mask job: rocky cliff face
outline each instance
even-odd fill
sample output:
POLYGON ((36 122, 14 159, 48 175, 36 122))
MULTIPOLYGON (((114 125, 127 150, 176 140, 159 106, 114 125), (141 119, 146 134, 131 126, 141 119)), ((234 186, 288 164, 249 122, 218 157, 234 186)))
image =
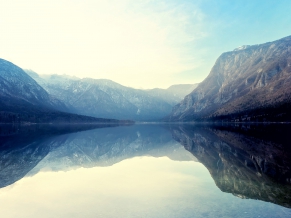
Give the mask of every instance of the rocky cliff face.
MULTIPOLYGON (((210 73, 206 79, 191 93, 185 97, 183 101, 176 105, 173 109, 171 115, 166 119, 171 120, 189 121, 203 119, 216 118, 238 114, 243 115, 247 115, 253 111, 266 108, 277 108, 290 105, 291 100, 291 36, 279 40, 259 45, 249 46, 245 46, 230 52, 223 53, 217 60, 210 73)), ((264 114, 260 114, 255 114, 251 117, 244 116, 247 120, 264 114)), ((285 112, 283 110, 274 115, 275 116, 285 112)))
POLYGON ((252 127, 248 126, 234 127, 197 127, 189 125, 171 128, 172 134, 174 139, 178 141, 189 151, 208 169, 216 184, 222 191, 230 193, 241 198, 248 198, 257 199, 278 204, 287 207, 291 207, 291 187, 290 172, 291 164, 289 156, 291 152, 289 146, 289 142, 288 135, 291 128, 287 126, 275 127, 256 126, 252 127))

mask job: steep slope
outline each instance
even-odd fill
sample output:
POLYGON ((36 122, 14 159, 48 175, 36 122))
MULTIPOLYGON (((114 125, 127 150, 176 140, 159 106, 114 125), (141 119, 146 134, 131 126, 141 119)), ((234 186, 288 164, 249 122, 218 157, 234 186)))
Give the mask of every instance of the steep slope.
POLYGON ((193 92, 186 96, 184 100, 175 106, 167 120, 178 121, 187 121, 211 119, 223 119, 235 121, 257 121, 272 120, 276 121, 291 120, 290 109, 291 97, 291 36, 279 40, 259 45, 249 46, 244 46, 231 52, 224 53, 218 58, 209 75, 193 92))
POLYGON ((63 122, 68 123, 75 122, 120 122, 116 120, 108 120, 97 118, 89 117, 63 112, 61 111, 68 111, 68 108, 59 100, 50 96, 41 86, 20 68, 12 63, 0 58, 0 123, 10 123, 29 122, 38 123, 43 122, 48 123, 63 122))
POLYGON ((107 118, 124 119, 131 119, 141 121, 152 121, 160 119, 170 113, 173 105, 178 102, 172 97, 175 95, 169 95, 167 100, 145 90, 140 90, 123 86, 110 80, 100 79, 92 79, 88 78, 84 79, 78 79, 65 76, 52 75, 46 78, 31 72, 26 72, 29 74, 49 93, 64 102, 67 107, 73 108, 74 112, 84 115, 107 118))
POLYGON ((61 110, 66 111, 67 109, 63 103, 56 99, 52 97, 34 80, 29 76, 20 68, 12 63, 2 59, 0 59, 0 101, 2 106, 9 102, 14 100, 17 101, 34 105, 57 109, 61 110), (9 99, 8 102, 3 101, 3 99, 9 99))
MULTIPOLYGON (((25 70, 26 73, 31 77, 42 87, 52 96, 53 96, 58 99, 65 99, 65 96, 62 96, 63 90, 67 88, 75 81, 79 80, 79 78, 65 75, 61 76, 55 75, 44 75, 40 76, 35 72, 31 70, 25 70)), ((72 110, 72 105, 65 101, 62 101, 66 106, 72 110)), ((66 95, 66 93, 63 94, 66 95)))

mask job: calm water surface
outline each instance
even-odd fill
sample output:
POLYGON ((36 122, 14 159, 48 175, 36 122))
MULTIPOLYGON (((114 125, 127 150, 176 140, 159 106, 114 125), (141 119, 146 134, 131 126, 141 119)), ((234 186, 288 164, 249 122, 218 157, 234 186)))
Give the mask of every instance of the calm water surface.
POLYGON ((290 126, 282 125, 242 125, 232 126, 154 125, 107 126, 32 126, 28 127, 10 126, 0 126, 0 217, 149 217, 186 217, 291 217, 291 168, 290 159, 291 149, 289 145, 290 126))

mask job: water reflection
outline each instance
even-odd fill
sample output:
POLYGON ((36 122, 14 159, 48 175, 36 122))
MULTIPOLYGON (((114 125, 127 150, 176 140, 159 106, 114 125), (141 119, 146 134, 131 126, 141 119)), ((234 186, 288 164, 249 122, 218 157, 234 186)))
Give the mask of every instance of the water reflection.
POLYGON ((137 126, 90 125, 78 126, 61 126, 39 125, 32 126, 0 126, 0 132, 3 134, 0 138, 0 187, 4 187, 11 184, 20 179, 28 173, 32 175, 44 168, 49 168, 56 171, 60 170, 64 171, 81 167, 109 166, 119 162, 125 159, 137 156, 150 155, 157 157, 162 156, 168 156, 174 160, 190 160, 195 159, 191 154, 181 155, 182 147, 172 143, 171 135, 169 131, 156 125, 150 127, 145 125, 137 126), (75 132, 74 134, 68 134, 75 132))
POLYGON ((30 127, 8 126, 0 126, 0 201, 7 206, 0 208, 0 214, 4 214, 8 217, 18 217, 20 212, 23 217, 40 217, 47 211, 47 217, 85 217, 80 215, 111 217, 121 216, 134 217, 194 217, 229 217, 290 217, 291 209, 291 187, 290 183, 291 173, 290 147, 288 143, 290 130, 290 126, 261 125, 257 126, 159 125, 105 126, 53 126, 47 125, 30 127), (284 208, 265 202, 270 202, 285 207, 284 208), (29 195, 31 199, 22 199, 29 195), (60 205, 67 205, 61 209, 60 205), (99 207, 93 206, 95 202, 99 207))
POLYGON ((185 125, 183 126, 175 126, 171 127, 173 138, 178 141, 189 151, 208 169, 216 184, 222 191, 231 193, 239 197, 257 199, 274 203, 287 207, 291 207, 291 161, 290 157, 291 151, 289 136, 291 132, 290 126, 286 125, 269 125, 211 126, 197 126, 185 125))
POLYGON ((49 153, 46 157, 31 173, 36 173, 44 168, 50 168, 51 170, 58 171, 60 170, 65 171, 81 167, 108 166, 118 163, 123 160, 139 156, 146 156, 161 157, 166 156, 173 160, 187 161, 191 160, 195 160, 195 157, 189 153, 184 152, 185 149, 177 143, 173 143, 170 130, 157 125, 133 125, 133 126, 96 129, 69 135, 63 143, 63 144, 49 153))
POLYGON ((0 188, 12 184, 22 178, 38 164, 45 156, 58 147, 64 145, 70 133, 92 129, 116 126, 117 125, 110 125, 59 125, 55 126, 49 125, 29 125, 25 126, 13 125, 0 125, 0 188))

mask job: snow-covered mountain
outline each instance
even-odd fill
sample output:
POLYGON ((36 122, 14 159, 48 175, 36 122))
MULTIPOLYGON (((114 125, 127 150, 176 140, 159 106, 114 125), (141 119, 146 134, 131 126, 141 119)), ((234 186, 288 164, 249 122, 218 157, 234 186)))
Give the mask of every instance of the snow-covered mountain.
POLYGON ((291 42, 291 36, 279 40, 259 45, 249 46, 245 46, 230 52, 223 53, 217 60, 210 73, 206 79, 198 85, 196 89, 184 98, 185 99, 175 106, 170 116, 166 118, 167 120, 192 121, 196 120, 225 119, 231 121, 262 121, 266 120, 273 121, 284 121, 291 120, 291 60, 290 56, 291 42))
POLYGON ((63 103, 57 99, 51 96, 33 79, 25 73, 22 69, 10 62, 2 59, 0 59, 0 100, 9 98, 9 101, 19 101, 30 104, 39 106, 48 107, 53 109, 64 110, 62 111, 68 110, 63 103))
POLYGON ((57 122, 68 123, 75 122, 79 123, 88 122, 120 122, 116 120, 103 119, 83 116, 70 113, 70 110, 59 100, 48 93, 33 79, 19 67, 8 61, 0 59, 0 123, 22 123, 20 122, 46 123, 57 122))
POLYGON ((123 86, 110 80, 85 78, 86 79, 80 79, 63 75, 40 76, 33 72, 27 70, 27 73, 31 76, 49 93, 62 101, 76 113, 84 115, 107 118, 124 119, 130 119, 140 121, 151 121, 158 120, 170 113, 173 105, 174 105, 183 98, 182 95, 191 92, 190 89, 194 89, 196 85, 180 85, 176 94, 171 88, 167 90, 158 89, 152 90, 141 90, 123 86))

